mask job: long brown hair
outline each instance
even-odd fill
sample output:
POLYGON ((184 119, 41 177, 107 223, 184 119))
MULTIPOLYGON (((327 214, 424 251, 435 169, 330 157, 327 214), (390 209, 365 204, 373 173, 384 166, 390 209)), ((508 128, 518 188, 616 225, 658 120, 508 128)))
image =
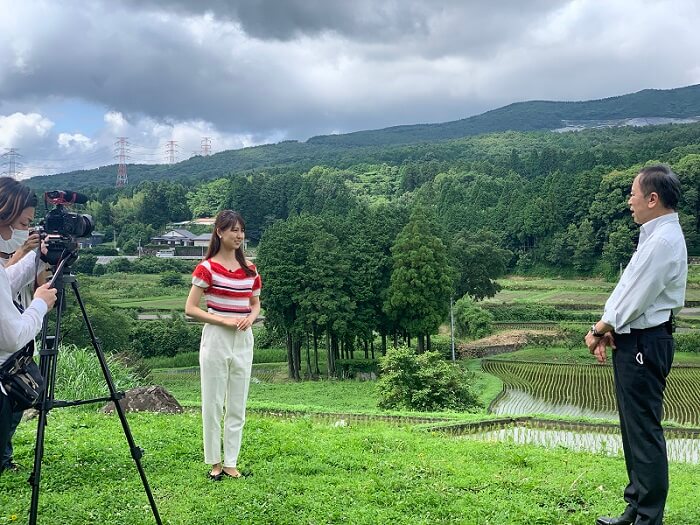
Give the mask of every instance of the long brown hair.
POLYGON ((38 200, 36 196, 29 187, 21 183, 10 177, 0 177, 0 226, 6 226, 12 224, 22 213, 24 209, 31 207, 36 208, 38 200))
MULTIPOLYGON (((222 210, 217 215, 215 219, 214 228, 209 244, 205 260, 211 259, 221 250, 221 241, 217 231, 225 231, 234 228, 237 224, 245 233, 245 223, 240 213, 232 210, 222 210)), ((243 249, 243 244, 235 250, 235 258, 247 276, 253 276, 257 273, 247 265, 243 249)))

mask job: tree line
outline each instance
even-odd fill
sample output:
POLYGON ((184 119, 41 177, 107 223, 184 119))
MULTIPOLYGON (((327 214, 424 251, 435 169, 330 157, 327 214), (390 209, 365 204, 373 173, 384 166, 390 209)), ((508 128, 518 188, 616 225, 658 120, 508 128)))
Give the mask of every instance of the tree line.
POLYGON ((316 368, 314 360, 319 351, 326 351, 330 363, 357 350, 371 353, 376 335, 385 347, 387 339, 414 338, 421 349, 429 347, 429 337, 446 318, 449 302, 467 296, 476 301, 499 291, 495 278, 507 271, 532 274, 603 275, 612 279, 629 258, 635 246, 638 229, 634 226, 626 203, 632 179, 643 165, 654 162, 668 162, 680 177, 684 194, 678 210, 691 254, 700 254, 700 125, 678 125, 631 129, 596 130, 576 133, 500 133, 438 143, 346 152, 344 163, 300 169, 294 165, 233 172, 213 180, 150 181, 119 190, 103 188, 88 191, 93 198, 81 211, 93 214, 98 226, 128 254, 171 222, 212 215, 222 208, 238 209, 246 219, 248 237, 259 244, 257 263, 265 280, 263 299, 268 320, 287 339, 291 375, 316 368), (301 347, 307 342, 315 350, 302 358, 301 347))

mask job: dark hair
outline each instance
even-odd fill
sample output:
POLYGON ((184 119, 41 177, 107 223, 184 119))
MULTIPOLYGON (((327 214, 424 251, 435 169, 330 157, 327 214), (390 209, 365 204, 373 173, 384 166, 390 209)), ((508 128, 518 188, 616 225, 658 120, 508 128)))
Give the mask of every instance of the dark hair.
POLYGON ((0 225, 4 226, 10 224, 16 220, 26 208, 37 206, 38 200, 36 196, 30 188, 10 177, 0 177, 0 225))
MULTIPOLYGON (((238 224, 245 233, 245 223, 240 213, 230 210, 222 210, 216 216, 213 230, 205 260, 214 257, 220 251, 221 243, 218 231, 225 231, 233 228, 238 224)), ((248 266, 245 257, 242 245, 235 250, 235 257, 243 270, 248 276, 253 276, 257 273, 248 266)))
POLYGON ((639 185, 645 197, 653 192, 657 193, 662 204, 667 208, 676 210, 681 194, 681 185, 678 177, 668 166, 659 164, 646 167, 639 172, 639 185))

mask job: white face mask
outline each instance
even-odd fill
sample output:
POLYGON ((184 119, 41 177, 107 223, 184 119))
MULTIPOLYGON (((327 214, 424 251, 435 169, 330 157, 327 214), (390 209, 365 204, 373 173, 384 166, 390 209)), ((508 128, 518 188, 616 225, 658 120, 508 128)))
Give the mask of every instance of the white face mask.
POLYGON ((10 226, 12 232, 11 239, 5 240, 0 237, 0 252, 11 254, 18 250, 28 239, 29 237, 29 230, 21 230, 15 229, 10 226))

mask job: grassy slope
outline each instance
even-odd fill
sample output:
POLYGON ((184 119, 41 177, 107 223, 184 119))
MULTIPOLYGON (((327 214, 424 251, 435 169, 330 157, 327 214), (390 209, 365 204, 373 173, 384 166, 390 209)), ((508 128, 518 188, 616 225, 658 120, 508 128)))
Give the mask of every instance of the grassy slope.
MULTIPOLYGON (((622 459, 560 450, 549 451, 529 446, 484 443, 379 424, 341 426, 304 419, 282 420, 252 415, 247 422, 239 468, 253 475, 241 480, 207 481, 201 455, 201 420, 196 412, 178 415, 129 414, 135 441, 147 450, 143 463, 164 523, 175 525, 235 522, 269 524, 330 523, 374 524, 379 523, 410 524, 460 523, 477 525, 538 523, 589 524, 600 514, 616 514, 622 507, 621 491, 626 478, 622 459)), ((50 415, 43 472, 39 516, 41 524, 150 524, 154 522, 116 417, 58 409, 50 415)), ((700 467, 673 464, 666 525, 700 523, 700 493, 697 489, 700 467)), ((0 477, 0 523, 24 522, 31 492, 24 475, 8 473, 0 477)), ((18 462, 29 465, 35 424, 21 424, 15 441, 18 462)))

